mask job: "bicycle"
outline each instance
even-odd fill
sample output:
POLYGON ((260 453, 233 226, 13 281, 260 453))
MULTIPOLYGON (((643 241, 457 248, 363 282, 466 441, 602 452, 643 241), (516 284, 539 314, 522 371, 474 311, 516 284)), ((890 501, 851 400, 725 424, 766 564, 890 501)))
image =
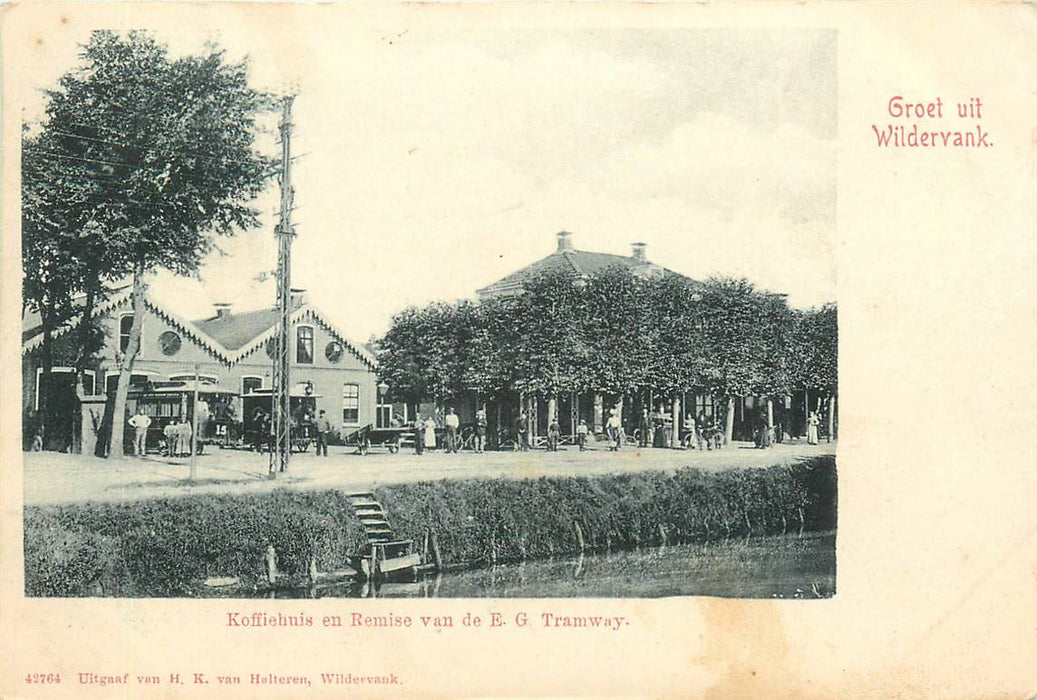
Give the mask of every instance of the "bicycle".
POLYGON ((503 451, 506 450, 517 451, 519 447, 517 440, 512 437, 509 431, 505 429, 499 429, 497 432, 497 450, 503 451))
POLYGON ((471 426, 467 426, 460 430, 457 435, 457 450, 474 450, 475 446, 475 428, 471 426))

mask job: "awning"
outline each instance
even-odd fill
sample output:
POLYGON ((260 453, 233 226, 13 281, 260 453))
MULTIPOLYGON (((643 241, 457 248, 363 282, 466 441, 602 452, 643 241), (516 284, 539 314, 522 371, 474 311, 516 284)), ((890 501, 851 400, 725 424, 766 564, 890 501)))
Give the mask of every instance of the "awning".
POLYGON ((193 373, 184 373, 172 374, 168 377, 170 381, 185 381, 194 380, 196 376, 200 380, 207 380, 213 384, 218 383, 218 376, 201 373, 196 374, 192 372, 193 373))
MULTIPOLYGON (((272 389, 268 388, 258 388, 246 393, 240 394, 240 398, 268 398, 272 396, 272 389)), ((305 387, 299 386, 293 386, 290 391, 290 398, 321 398, 322 395, 314 393, 306 393, 305 387)))
MULTIPOLYGON (((167 386, 155 387, 151 393, 193 393, 195 390, 195 383, 193 380, 174 386, 167 386)), ((203 382, 198 382, 197 390, 199 394, 215 394, 233 396, 237 396, 236 391, 221 389, 215 385, 203 382)))

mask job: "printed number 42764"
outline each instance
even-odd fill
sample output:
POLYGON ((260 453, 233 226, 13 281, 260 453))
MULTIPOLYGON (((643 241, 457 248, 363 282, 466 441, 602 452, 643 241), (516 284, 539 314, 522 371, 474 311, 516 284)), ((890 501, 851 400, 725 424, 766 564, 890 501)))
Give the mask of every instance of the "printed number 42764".
POLYGON ((61 684, 61 676, 57 673, 30 673, 25 677, 25 682, 31 684, 47 684, 52 683, 61 684))

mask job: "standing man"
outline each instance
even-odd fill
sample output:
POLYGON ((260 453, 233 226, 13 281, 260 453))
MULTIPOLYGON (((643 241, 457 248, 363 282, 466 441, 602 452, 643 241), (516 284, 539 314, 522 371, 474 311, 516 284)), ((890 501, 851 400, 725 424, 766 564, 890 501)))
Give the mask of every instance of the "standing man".
POLYGON ((209 429, 209 421, 211 414, 209 403, 203 399, 199 399, 197 406, 198 417, 197 421, 198 431, 198 441, 205 437, 210 437, 211 433, 209 429))
POLYGON ((444 423, 446 430, 446 453, 458 453, 457 438, 457 434, 459 426, 459 418, 455 413, 453 408, 449 407, 445 416, 444 423))
POLYGON ((585 420, 581 419, 576 431, 576 437, 580 452, 586 450, 586 444, 589 430, 585 420))
POLYGON ((548 450, 557 452, 560 439, 560 425, 556 417, 550 421, 548 429, 548 450))
POLYGON ((316 430, 316 454, 319 455, 327 456, 328 439, 331 428, 329 420, 326 418, 326 414, 324 410, 320 410, 315 424, 316 430))
POLYGON ((525 412, 521 412, 516 422, 516 429, 519 446, 519 450, 523 452, 528 451, 529 447, 528 439, 529 429, 529 422, 525 412))
POLYGON ((179 431, 177 418, 173 417, 167 424, 163 430, 163 434, 165 438, 165 456, 170 457, 175 456, 176 442, 179 431))
POLYGON ((423 454, 424 438, 424 423, 421 417, 420 411, 416 411, 414 423, 414 433, 415 453, 419 456, 423 454))
POLYGON ((476 413, 475 428, 475 452, 482 453, 484 448, 484 444, 488 423, 485 410, 480 408, 476 413))
POLYGON ((610 410, 610 416, 607 422, 606 428, 610 443, 610 451, 617 451, 621 448, 622 434, 622 425, 617 410, 614 408, 610 410))
POLYGON ((134 446, 135 456, 141 457, 145 456, 147 431, 152 421, 145 413, 145 409, 140 406, 136 415, 132 416, 128 423, 135 429, 134 440, 134 446))
POLYGON ((697 438, 698 448, 700 451, 704 449, 705 442, 705 449, 713 449, 710 441, 712 438, 712 425, 707 414, 703 408, 699 415, 697 423, 697 438))
POLYGON ((642 448, 646 447, 650 444, 651 440, 652 423, 647 408, 643 408, 639 424, 638 446, 642 448))

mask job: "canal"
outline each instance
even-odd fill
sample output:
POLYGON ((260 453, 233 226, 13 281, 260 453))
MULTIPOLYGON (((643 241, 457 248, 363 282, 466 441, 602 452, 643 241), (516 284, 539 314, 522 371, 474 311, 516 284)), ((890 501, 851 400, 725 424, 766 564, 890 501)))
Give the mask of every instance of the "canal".
POLYGON ((688 544, 515 563, 426 575, 413 582, 371 584, 345 584, 287 592, 279 591, 278 596, 320 597, 537 598, 545 597, 644 598, 671 596, 713 596, 747 598, 826 598, 834 595, 836 570, 835 532, 731 540, 705 544, 688 544))

